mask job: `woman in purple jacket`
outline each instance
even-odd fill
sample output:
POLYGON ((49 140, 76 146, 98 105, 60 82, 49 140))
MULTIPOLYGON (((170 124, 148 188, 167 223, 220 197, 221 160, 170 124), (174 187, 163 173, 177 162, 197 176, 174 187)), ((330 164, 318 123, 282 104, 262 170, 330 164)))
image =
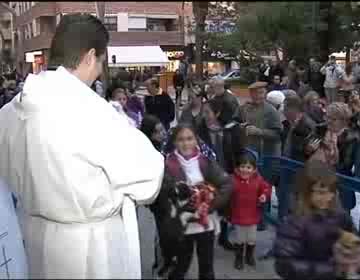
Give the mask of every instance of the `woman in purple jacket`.
POLYGON ((300 174, 297 187, 295 210, 293 214, 287 217, 284 222, 280 225, 277 231, 274 249, 275 257, 275 268, 277 273, 284 279, 336 279, 338 269, 342 264, 334 255, 334 248, 340 236, 341 229, 348 232, 355 232, 352 221, 350 216, 346 213, 337 205, 336 174, 325 166, 323 163, 316 161, 309 161, 300 174))

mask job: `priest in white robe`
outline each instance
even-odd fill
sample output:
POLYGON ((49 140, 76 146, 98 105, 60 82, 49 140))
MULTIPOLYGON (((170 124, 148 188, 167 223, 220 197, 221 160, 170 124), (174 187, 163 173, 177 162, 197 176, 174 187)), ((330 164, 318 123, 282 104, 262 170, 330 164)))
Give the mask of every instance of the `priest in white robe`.
POLYGON ((56 71, 44 71, 37 75, 30 74, 24 84, 23 92, 18 95, 0 111, 0 175, 12 189, 19 199, 18 203, 21 210, 21 222, 31 278, 98 278, 141 279, 141 272, 139 238, 135 206, 150 203, 157 197, 163 176, 164 159, 153 147, 150 141, 138 130, 130 125, 127 120, 116 112, 111 105, 92 91, 90 86, 101 73, 109 36, 101 22, 93 16, 76 14, 64 16, 58 27, 51 45, 50 62, 61 64, 56 71))

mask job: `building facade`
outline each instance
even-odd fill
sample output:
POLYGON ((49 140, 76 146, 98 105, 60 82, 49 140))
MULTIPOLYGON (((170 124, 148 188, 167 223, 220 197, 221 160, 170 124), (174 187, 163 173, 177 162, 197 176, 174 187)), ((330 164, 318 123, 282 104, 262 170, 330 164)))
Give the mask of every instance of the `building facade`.
POLYGON ((0 8, 0 61, 1 59, 0 68, 1 73, 9 71, 14 67, 14 59, 16 55, 14 51, 13 38, 13 18, 11 14, 8 9, 9 2, 3 2, 0 8))
MULTIPOLYGON (((169 60, 180 59, 184 49, 184 26, 183 22, 184 14, 184 8, 181 2, 105 2, 105 15, 104 22, 110 34, 110 41, 109 46, 160 46, 163 51, 167 53, 169 60)), ((96 14, 95 2, 10 2, 11 8, 15 10, 17 15, 15 19, 14 29, 15 33, 14 44, 18 54, 17 59, 18 67, 23 73, 34 72, 38 72, 46 68, 48 62, 50 45, 57 25, 65 14, 78 12, 96 14)))

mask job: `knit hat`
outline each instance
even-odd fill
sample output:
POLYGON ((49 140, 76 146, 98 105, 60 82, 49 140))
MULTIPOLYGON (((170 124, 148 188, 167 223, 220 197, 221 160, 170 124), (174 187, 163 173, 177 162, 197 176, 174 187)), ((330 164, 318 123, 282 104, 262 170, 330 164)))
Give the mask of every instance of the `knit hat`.
POLYGON ((270 103, 276 106, 283 104, 285 97, 284 93, 280 91, 275 90, 270 92, 267 95, 266 100, 270 103))
POLYGON ((255 159, 256 163, 259 159, 258 154, 257 152, 253 150, 248 148, 245 148, 241 150, 240 154, 246 154, 251 156, 255 159))

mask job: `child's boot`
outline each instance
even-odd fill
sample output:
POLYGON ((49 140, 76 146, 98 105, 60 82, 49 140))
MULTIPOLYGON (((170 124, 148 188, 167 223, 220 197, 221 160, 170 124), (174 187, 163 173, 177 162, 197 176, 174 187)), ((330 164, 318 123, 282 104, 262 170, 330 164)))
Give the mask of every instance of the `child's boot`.
POLYGON ((250 266, 254 267, 256 266, 255 253, 255 245, 253 245, 247 244, 246 249, 246 254, 245 259, 246 257, 246 264, 250 266))
POLYGON ((245 247, 244 244, 239 244, 241 245, 236 245, 235 250, 235 260, 234 265, 235 269, 242 270, 244 269, 244 251, 245 247))

